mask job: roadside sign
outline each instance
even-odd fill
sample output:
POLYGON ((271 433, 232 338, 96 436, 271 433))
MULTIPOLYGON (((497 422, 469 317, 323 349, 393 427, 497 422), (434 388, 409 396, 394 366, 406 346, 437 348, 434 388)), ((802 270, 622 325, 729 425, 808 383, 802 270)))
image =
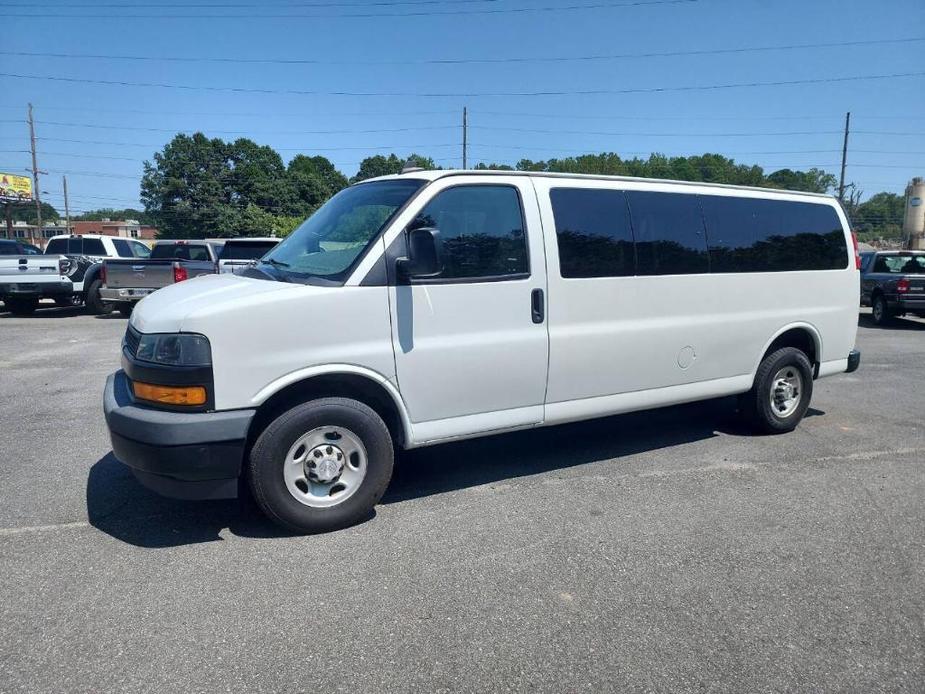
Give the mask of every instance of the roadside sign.
POLYGON ((33 199, 32 186, 32 180, 30 177, 0 172, 0 202, 31 202, 33 199))

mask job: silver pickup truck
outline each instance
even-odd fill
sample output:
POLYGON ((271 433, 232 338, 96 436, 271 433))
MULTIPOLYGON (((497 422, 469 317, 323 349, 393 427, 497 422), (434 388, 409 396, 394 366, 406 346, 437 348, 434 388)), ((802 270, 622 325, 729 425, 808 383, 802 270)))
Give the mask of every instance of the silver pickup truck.
POLYGON ((124 315, 130 315, 135 303, 158 289, 190 278, 217 272, 219 255, 224 242, 220 240, 165 240, 156 242, 148 259, 106 259, 103 263, 103 287, 100 291, 100 300, 114 305, 124 315))
POLYGON ((34 312, 43 298, 51 298, 62 305, 66 305, 73 293, 73 283, 67 275, 71 261, 63 255, 7 255, 0 253, 0 297, 6 309, 15 315, 29 315, 34 312))

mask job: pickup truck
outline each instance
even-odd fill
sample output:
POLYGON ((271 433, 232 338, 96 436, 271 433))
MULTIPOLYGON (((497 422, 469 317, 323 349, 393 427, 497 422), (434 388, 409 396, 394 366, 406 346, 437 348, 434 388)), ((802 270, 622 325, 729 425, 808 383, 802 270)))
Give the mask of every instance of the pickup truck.
MULTIPOLYGON (((53 236, 45 248, 45 255, 64 255, 70 260, 69 277, 73 284, 73 293, 70 302, 82 303, 91 314, 108 313, 113 308, 103 303, 100 298, 102 262, 105 258, 131 257, 146 257, 151 251, 138 240, 91 234, 82 235, 70 234, 53 236)), ((63 298, 60 303, 65 303, 63 298)))
POLYGON ((872 318, 877 325, 887 324, 893 317, 909 314, 925 317, 925 251, 879 251, 861 253, 860 294, 861 305, 872 306, 872 318))
POLYGON ((149 294, 161 288, 190 278, 217 272, 219 255, 224 242, 220 240, 166 240, 156 242, 148 259, 106 259, 103 263, 102 275, 103 285, 99 293, 102 301, 115 307, 125 316, 130 315, 136 303, 149 294))
POLYGON ((31 315, 37 308, 41 298, 53 298, 59 304, 66 305, 73 293, 73 284, 68 276, 72 261, 63 256, 52 256, 37 254, 0 255, 0 298, 8 311, 16 315, 31 315))
POLYGON ((219 273, 233 273, 255 264, 255 261, 263 256, 275 247, 282 239, 269 237, 229 238, 223 245, 219 258, 219 273))

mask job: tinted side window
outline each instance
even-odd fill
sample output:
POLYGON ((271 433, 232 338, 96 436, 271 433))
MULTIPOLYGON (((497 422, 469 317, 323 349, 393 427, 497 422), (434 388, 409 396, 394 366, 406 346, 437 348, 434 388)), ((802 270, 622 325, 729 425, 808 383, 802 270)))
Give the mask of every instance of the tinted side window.
POLYGON ((710 245, 711 267, 713 272, 763 272, 838 269, 847 268, 848 252, 843 230, 834 208, 822 204, 717 196, 702 196, 702 200, 710 245))
POLYGON ((150 258, 155 259, 165 259, 174 258, 179 244, 172 243, 156 244, 150 253, 150 258))
POLYGON ((85 238, 83 241, 83 254, 91 256, 106 256, 107 254, 103 243, 101 239, 89 239, 85 238))
POLYGON ((556 228, 561 277, 568 278, 622 276, 632 276, 635 272, 635 262, 632 232, 624 192, 613 190, 569 188, 557 188, 550 191, 550 196, 556 228))
POLYGON ((58 238, 50 241, 47 246, 45 252, 47 254, 66 254, 67 252, 68 240, 63 238, 58 238))
POLYGON ((709 269, 709 259, 701 209, 697 196, 688 194, 638 191, 626 191, 636 245, 637 275, 659 275, 707 273, 709 269))
POLYGON ((0 240, 0 255, 19 255, 19 246, 15 242, 9 241, 4 241, 0 240))
POLYGON ((497 185, 471 185, 450 188, 440 193, 428 203, 412 224, 410 228, 431 227, 438 229, 443 249, 444 269, 440 279, 463 279, 527 274, 529 270, 524 222, 518 193, 514 187, 497 185))
POLYGON ((136 241, 131 241, 131 246, 132 252, 135 257, 144 258, 150 257, 151 253, 151 249, 144 244, 136 241))
POLYGON ((133 257, 133 255, 130 247, 128 241, 121 239, 113 239, 113 243, 117 253, 119 257, 133 257))

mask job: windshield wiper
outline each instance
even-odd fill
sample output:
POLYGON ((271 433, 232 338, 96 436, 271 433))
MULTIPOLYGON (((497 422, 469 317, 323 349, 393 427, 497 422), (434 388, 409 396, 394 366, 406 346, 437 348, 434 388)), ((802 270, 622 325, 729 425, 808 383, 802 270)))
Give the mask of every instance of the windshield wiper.
POLYGON ((282 261, 277 260, 272 258, 262 259, 262 263, 263 262, 273 265, 275 267, 282 267, 286 268, 290 267, 290 264, 282 261))

